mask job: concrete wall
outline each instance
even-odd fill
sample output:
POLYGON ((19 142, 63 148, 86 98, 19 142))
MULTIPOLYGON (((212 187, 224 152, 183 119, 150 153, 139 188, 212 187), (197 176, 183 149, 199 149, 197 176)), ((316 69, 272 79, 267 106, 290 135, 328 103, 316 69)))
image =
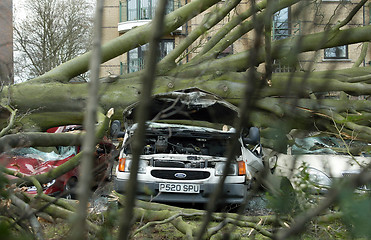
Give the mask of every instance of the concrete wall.
MULTIPOLYGON (((103 43, 108 41, 121 35, 118 30, 118 25, 120 21, 120 1, 122 8, 121 14, 122 19, 126 19, 126 8, 127 0, 106 0, 104 10, 103 33, 103 43)), ((127 62, 127 53, 122 55, 104 63, 101 66, 101 78, 110 74, 120 74, 123 70, 125 73, 127 62)), ((186 33, 185 27, 183 27, 182 33, 178 33, 173 35, 165 36, 164 35, 164 39, 174 39, 175 45, 184 37, 181 35, 186 33)), ((185 4, 185 0, 181 0, 181 4, 185 4)))
POLYGON ((13 33, 12 4, 12 0, 1 0, 0 3, 0 81, 6 84, 13 83, 13 33))
MULTIPOLYGON (((119 36, 118 28, 119 18, 119 0, 105 0, 104 12, 103 21, 103 43, 107 42, 119 36)), ((123 55, 110 60, 106 62, 101 65, 101 72, 100 74, 102 77, 111 74, 120 74, 120 61, 122 61, 123 55)))

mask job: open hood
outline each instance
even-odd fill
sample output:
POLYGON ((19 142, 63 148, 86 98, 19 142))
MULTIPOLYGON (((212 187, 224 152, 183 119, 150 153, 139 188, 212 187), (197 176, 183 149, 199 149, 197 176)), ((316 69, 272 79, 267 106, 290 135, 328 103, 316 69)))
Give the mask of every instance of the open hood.
MULTIPOLYGON (((158 94, 153 96, 152 104, 149 110, 150 114, 149 120, 155 121, 160 120, 180 120, 203 121, 229 125, 233 125, 234 118, 239 117, 238 108, 214 94, 195 88, 190 88, 186 89, 165 93, 158 94)), ((125 109, 123 113, 124 122, 129 123, 135 123, 134 119, 139 102, 136 102, 125 109)))

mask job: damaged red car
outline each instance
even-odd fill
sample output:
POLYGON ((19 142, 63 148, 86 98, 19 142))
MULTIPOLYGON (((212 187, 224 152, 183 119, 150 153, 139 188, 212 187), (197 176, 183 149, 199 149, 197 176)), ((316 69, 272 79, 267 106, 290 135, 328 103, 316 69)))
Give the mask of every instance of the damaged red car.
MULTIPOLYGON (((80 146, 57 146, 55 147, 45 147, 35 148, 31 147, 27 148, 15 148, 0 155, 0 164, 13 171, 21 173, 27 176, 42 174, 47 172, 59 166, 68 161, 80 152, 80 146)), ((78 182, 79 174, 79 167, 77 167, 48 183, 42 185, 44 193, 53 196, 61 196, 67 198, 75 198, 74 188, 78 182)), ((107 140, 102 140, 97 146, 95 155, 94 172, 94 185, 105 179, 108 166, 109 167, 110 153, 113 148, 111 142, 107 140)), ((77 132, 82 132, 82 126, 78 125, 69 125, 67 126, 55 127, 47 130, 48 133, 77 132)), ((28 186, 26 191, 32 194, 36 194, 36 187, 32 186, 28 186)), ((10 176, 8 178, 14 178, 16 177, 10 176)))

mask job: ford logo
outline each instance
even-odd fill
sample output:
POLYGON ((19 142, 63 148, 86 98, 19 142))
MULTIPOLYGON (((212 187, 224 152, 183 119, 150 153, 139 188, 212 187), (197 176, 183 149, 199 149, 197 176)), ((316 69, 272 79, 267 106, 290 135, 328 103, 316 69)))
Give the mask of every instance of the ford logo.
POLYGON ((173 175, 177 178, 183 179, 186 178, 187 175, 184 173, 176 173, 173 175))

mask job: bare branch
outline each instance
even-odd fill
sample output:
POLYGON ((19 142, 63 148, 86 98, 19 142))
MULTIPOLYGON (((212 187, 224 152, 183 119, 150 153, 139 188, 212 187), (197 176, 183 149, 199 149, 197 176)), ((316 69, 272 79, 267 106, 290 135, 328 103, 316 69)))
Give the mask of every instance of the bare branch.
MULTIPOLYGON (((0 131, 0 140, 1 138, 1 137, 8 133, 13 126, 15 121, 15 118, 17 113, 17 109, 13 109, 9 106, 2 104, 0 104, 0 107, 7 109, 11 114, 10 116, 8 125, 0 131)), ((1 150, 0 148, 0 152, 2 152, 1 150)))
POLYGON ((28 217, 30 224, 34 231, 36 239, 41 240, 45 239, 44 238, 41 226, 33 212, 33 211, 30 206, 20 199, 14 195, 10 195, 10 198, 12 202, 13 203, 20 208, 21 208, 23 213, 28 215, 28 217))

